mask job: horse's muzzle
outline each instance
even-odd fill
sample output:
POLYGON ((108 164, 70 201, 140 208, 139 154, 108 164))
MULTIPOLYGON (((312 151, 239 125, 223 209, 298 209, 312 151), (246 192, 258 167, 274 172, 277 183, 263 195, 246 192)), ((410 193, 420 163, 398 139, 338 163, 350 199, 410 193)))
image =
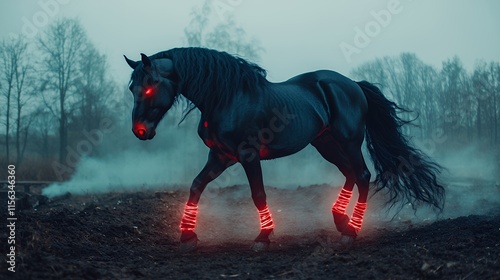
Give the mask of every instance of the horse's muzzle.
POLYGON ((156 132, 154 128, 149 128, 143 124, 135 124, 132 129, 133 132, 136 137, 141 140, 148 140, 153 139, 156 134, 156 132))

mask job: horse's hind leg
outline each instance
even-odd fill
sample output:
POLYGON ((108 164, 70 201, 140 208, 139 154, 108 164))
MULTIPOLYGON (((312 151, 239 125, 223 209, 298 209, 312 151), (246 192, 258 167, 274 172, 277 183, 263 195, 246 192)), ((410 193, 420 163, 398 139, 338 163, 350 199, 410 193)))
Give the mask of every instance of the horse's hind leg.
POLYGON ((332 207, 332 211, 336 227, 339 232, 343 232, 346 231, 349 221, 349 217, 344 214, 352 195, 352 191, 356 180, 355 174, 351 166, 349 158, 345 154, 345 153, 339 144, 333 140, 333 136, 329 134, 322 136, 311 143, 325 159, 331 163, 337 166, 342 173, 346 178, 345 183, 337 199, 332 207))
POLYGON ((336 165, 346 178, 346 181, 337 199, 332 207, 332 212, 337 230, 342 233, 341 242, 350 245, 356 236, 361 226, 362 218, 366 204, 368 192, 370 173, 367 168, 361 152, 361 145, 360 141, 337 141, 331 133, 326 133, 312 143, 324 158, 330 162, 336 165), (358 185, 360 195, 358 199, 353 217, 350 219, 345 213, 346 208, 351 198, 354 184, 358 185))
POLYGON ((357 233, 361 230, 364 214, 366 210, 367 206, 367 201, 369 189, 369 182, 371 175, 367 167, 365 162, 360 148, 353 145, 347 145, 347 153, 351 161, 351 165, 354 171, 356 178, 356 184, 358 188, 359 195, 358 199, 354 208, 353 214, 349 222, 345 235, 356 237, 357 233))

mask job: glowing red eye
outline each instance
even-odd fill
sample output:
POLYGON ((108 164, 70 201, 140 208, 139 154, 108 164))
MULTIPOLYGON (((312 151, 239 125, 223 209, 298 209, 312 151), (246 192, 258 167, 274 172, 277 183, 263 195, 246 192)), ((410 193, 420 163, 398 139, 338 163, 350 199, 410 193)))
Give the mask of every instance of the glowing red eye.
POLYGON ((151 95, 153 93, 153 89, 152 88, 148 88, 145 92, 146 95, 151 95))

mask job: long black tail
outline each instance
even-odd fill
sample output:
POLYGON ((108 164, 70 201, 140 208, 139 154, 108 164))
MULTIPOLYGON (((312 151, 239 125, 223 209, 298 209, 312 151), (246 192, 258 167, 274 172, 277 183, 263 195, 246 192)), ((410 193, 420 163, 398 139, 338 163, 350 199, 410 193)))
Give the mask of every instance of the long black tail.
POLYGON ((437 176, 441 171, 441 166, 434 162, 420 150, 412 147, 408 139, 401 131, 401 127, 409 122, 397 116, 398 111, 406 111, 395 103, 388 100, 377 87, 365 80, 357 83, 364 92, 368 102, 367 129, 366 142, 377 173, 376 182, 376 192, 386 188, 390 196, 389 203, 394 206, 396 202, 410 203, 415 207, 419 201, 427 203, 441 210, 443 209, 445 191, 443 186, 438 183, 437 176))

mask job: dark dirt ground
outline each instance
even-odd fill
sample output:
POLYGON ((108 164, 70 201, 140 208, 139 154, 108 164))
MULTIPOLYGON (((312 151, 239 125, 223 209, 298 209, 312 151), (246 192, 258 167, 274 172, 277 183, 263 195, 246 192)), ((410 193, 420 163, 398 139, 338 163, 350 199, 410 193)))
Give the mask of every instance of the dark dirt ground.
MULTIPOLYGON (((409 220, 401 219, 388 223, 376 222, 375 218, 368 216, 367 221, 354 246, 349 251, 335 251, 328 246, 340 236, 334 229, 331 213, 318 214, 309 209, 316 205, 330 206, 337 190, 315 186, 293 190, 269 189, 268 194, 270 208, 274 213, 277 227, 269 252, 254 253, 249 248, 258 232, 257 216, 248 193, 237 187, 220 190, 205 195, 205 203, 200 205, 198 233, 200 239, 198 252, 183 255, 178 252, 179 224, 182 209, 187 197, 187 191, 144 191, 68 197, 57 199, 36 207, 18 212, 18 221, 16 229, 17 259, 16 273, 6 273, 7 263, 2 259, 0 278, 5 279, 500 279, 500 213, 494 211, 489 215, 467 216, 415 224, 409 220), (294 212, 282 206, 294 204, 294 212), (252 219, 235 213, 247 213, 252 219), (278 232, 280 221, 285 229, 278 232), (216 197, 224 200, 225 204, 218 203, 216 197), (324 191, 330 191, 326 200, 324 191), (302 227, 295 225, 302 222, 302 227)), ((1 233, 2 255, 5 260, 7 237, 5 229, 1 233)))

